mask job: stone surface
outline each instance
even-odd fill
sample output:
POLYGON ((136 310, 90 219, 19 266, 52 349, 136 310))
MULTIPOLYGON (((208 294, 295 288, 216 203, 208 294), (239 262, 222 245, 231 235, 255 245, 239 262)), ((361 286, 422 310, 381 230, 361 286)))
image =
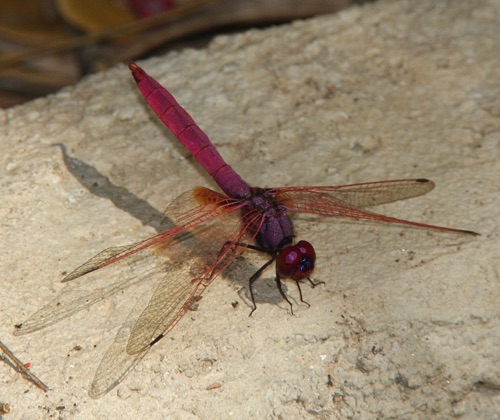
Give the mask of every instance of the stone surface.
MULTIPOLYGON (((327 284, 302 290, 311 307, 298 303, 293 317, 274 287, 271 269, 256 286, 258 310, 249 318, 247 278, 265 259, 250 254, 209 288, 201 301, 114 391, 99 400, 91 400, 86 392, 102 355, 136 299, 133 293, 120 294, 41 332, 14 338, 12 328, 61 291, 60 277, 107 246, 130 243, 156 233, 162 209, 180 193, 196 185, 215 186, 147 109, 124 65, 86 79, 74 87, 0 114, 1 227, 0 258, 2 294, 0 337, 52 389, 45 395, 2 362, 0 366, 0 398, 13 406, 9 418, 206 418, 424 418, 435 417, 494 418, 500 411, 500 288, 498 249, 499 235, 500 41, 498 0, 440 2, 428 1, 386 1, 288 25, 217 38, 205 51, 186 50, 140 64, 171 91, 213 140, 224 157, 253 186, 332 185, 387 179, 426 177, 435 180, 437 188, 424 197, 384 206, 376 211, 413 220, 475 230, 483 235, 471 240, 423 232, 329 220, 297 218, 297 235, 314 243, 320 256, 315 276, 327 284)), ((287 283, 287 291, 294 301, 299 297, 293 283, 287 283)))

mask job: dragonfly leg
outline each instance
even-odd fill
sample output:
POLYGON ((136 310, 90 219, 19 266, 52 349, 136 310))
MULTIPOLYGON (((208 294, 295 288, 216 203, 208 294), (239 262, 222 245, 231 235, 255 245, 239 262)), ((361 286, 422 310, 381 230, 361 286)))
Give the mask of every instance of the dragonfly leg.
POLYGON ((256 309, 257 308, 254 296, 253 289, 253 283, 261 276, 263 271, 276 259, 276 255, 274 255, 271 259, 264 264, 258 271, 253 274, 249 280, 249 287, 251 298, 252 299, 253 307, 249 315, 250 317, 256 309))
POLYGON ((299 280, 295 280, 295 282, 299 291, 300 300, 301 302, 306 304, 309 308, 311 306, 307 301, 303 300, 303 297, 300 285, 299 280))
MULTIPOLYGON (((277 287, 282 297, 287 301, 290 306, 291 314, 294 315, 293 312, 293 306, 292 304, 282 289, 282 286, 280 277, 277 273, 275 280, 277 285, 277 287)), ((301 299, 302 301, 302 294, 299 286, 299 288, 301 299)))
MULTIPOLYGON (((295 282, 299 291, 300 301, 310 307, 311 306, 307 301, 303 300, 303 297, 300 285, 300 280, 295 280, 295 282)), ((314 282, 311 278, 307 277, 307 279, 311 285, 312 289, 313 288, 320 284, 325 284, 325 282, 323 281, 314 282)))
POLYGON ((325 282, 323 281, 314 282, 311 278, 307 277, 307 279, 311 285, 312 288, 314 288, 318 285, 321 284, 325 284, 325 282))

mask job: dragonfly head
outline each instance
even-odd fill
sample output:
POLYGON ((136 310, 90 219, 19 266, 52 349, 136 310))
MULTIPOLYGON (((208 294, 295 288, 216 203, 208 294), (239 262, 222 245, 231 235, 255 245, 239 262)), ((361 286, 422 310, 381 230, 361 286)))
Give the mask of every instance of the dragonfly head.
POLYGON ((279 276, 285 278, 290 278, 294 280, 299 280, 307 277, 313 272, 316 255, 313 245, 306 241, 300 241, 296 244, 286 246, 280 250, 276 264, 276 271, 279 276))

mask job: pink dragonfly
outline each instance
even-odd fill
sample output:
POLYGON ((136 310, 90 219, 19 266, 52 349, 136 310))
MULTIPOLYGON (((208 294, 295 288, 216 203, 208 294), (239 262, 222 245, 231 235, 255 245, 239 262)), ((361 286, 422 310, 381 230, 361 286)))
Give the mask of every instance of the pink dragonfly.
POLYGON ((113 247, 104 250, 65 277, 62 281, 69 282, 106 267, 105 279, 98 290, 83 280, 74 287, 67 287, 53 300, 16 328, 17 336, 47 327, 119 291, 148 279, 153 285, 140 299, 124 323, 99 366, 89 392, 91 397, 97 398, 114 388, 151 348, 171 330, 196 301, 200 301, 203 290, 247 248, 265 252, 271 257, 249 280, 249 289, 252 302, 252 314, 256 307, 252 286, 271 263, 276 262, 275 281, 281 296, 292 306, 282 288, 281 279, 289 278, 296 282, 303 303, 300 280, 307 280, 314 286, 310 276, 314 268, 316 256, 314 248, 310 243, 302 240, 295 243, 290 214, 298 212, 324 216, 349 218, 398 224, 476 236, 475 232, 436 226, 393 218, 368 211, 363 208, 418 196, 426 193, 434 187, 434 183, 426 179, 410 179, 363 183, 339 186, 308 186, 265 188, 251 187, 225 162, 207 136, 167 90, 133 62, 129 67, 141 92, 153 110, 182 144, 217 183, 223 193, 200 187, 179 196, 168 207, 165 214, 175 222, 173 227, 153 237, 128 246, 113 247))

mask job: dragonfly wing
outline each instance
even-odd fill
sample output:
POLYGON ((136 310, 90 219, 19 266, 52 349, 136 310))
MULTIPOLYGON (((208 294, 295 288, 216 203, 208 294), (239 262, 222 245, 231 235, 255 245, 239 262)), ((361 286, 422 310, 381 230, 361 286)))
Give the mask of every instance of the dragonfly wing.
POLYGON ((416 227, 439 230, 472 235, 479 235, 475 232, 432 225, 405 220, 383 215, 363 209, 361 206, 368 206, 390 202, 417 196, 423 194, 432 188, 433 184, 428 185, 430 181, 414 180, 391 181, 374 183, 358 184, 336 187, 301 187, 279 188, 275 189, 277 201, 282 204, 291 212, 299 212, 331 217, 349 218, 361 220, 369 220, 381 222, 401 224, 416 227), (408 191, 402 186, 408 184, 408 191))
MULTIPOLYGON (((380 220, 383 216, 373 212, 365 210, 338 198, 333 194, 329 194, 324 192, 301 190, 292 191, 291 189, 283 192, 279 192, 276 196, 279 203, 285 205, 288 211, 306 213, 332 217, 342 217, 360 219, 380 220)), ((393 218, 387 217, 388 221, 393 218)))
MULTIPOLYGON (((15 335, 22 335, 42 329, 52 325, 118 292, 149 279, 154 272, 152 268, 162 263, 157 259, 157 254, 147 250, 158 246, 171 249, 173 257, 184 261, 187 257, 185 248, 180 245, 183 235, 189 236, 186 232, 192 228, 238 209, 235 203, 224 204, 222 194, 206 189, 197 189, 182 195, 172 202, 167 211, 175 219, 182 219, 182 223, 163 233, 131 245, 108 248, 95 256, 65 277, 62 282, 71 282, 51 301, 30 317, 16 328, 15 335), (103 278, 94 274, 85 277, 85 280, 74 282, 80 277, 105 267, 117 265, 119 269, 108 272, 102 272, 103 278)), ((163 265, 163 270, 168 272, 169 266, 163 265)))
MULTIPOLYGON (((185 251, 179 260, 167 262, 176 266, 165 273, 157 272, 159 283, 145 307, 142 299, 134 309, 117 335, 116 339, 105 355, 97 371, 89 393, 91 397, 96 398, 114 388, 154 345, 170 331, 195 302, 199 300, 201 295, 206 288, 246 247, 239 245, 253 240, 255 229, 262 220, 262 215, 256 214, 244 221, 233 213, 228 213, 212 223, 205 224, 193 230, 182 242, 185 251)), ((152 250, 161 259, 165 253, 171 254, 170 250, 161 244, 152 250)))
POLYGON ((323 193, 356 207, 366 207, 378 205, 415 197, 425 194, 433 189, 435 185, 432 181, 423 178, 419 179, 409 179, 362 183, 338 186, 322 186, 277 188, 278 193, 287 193, 312 192, 323 193))

